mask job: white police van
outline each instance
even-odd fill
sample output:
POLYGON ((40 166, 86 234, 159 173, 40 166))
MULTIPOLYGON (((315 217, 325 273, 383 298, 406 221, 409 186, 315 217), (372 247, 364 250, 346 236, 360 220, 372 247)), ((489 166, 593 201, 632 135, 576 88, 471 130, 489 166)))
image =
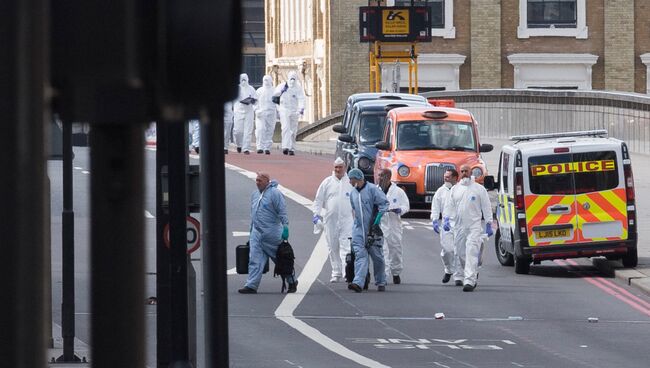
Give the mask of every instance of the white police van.
POLYGON ((500 263, 505 266, 515 266, 515 273, 528 274, 531 262, 538 265, 542 260, 564 259, 582 257, 605 256, 609 259, 621 259, 625 267, 637 266, 637 232, 634 183, 630 157, 627 146, 623 141, 608 137, 606 130, 515 136, 510 138, 514 143, 504 146, 500 156, 498 176, 494 185, 498 191, 498 203, 495 216, 499 225, 495 238, 496 255, 500 263))

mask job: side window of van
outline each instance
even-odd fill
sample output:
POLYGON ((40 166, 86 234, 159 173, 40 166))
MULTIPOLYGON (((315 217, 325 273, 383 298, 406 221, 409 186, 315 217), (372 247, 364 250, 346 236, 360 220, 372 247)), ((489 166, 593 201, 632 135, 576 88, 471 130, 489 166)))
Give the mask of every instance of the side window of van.
POLYGON ((504 193, 510 193, 509 190, 508 177, 509 179, 509 166, 510 156, 509 154, 504 152, 502 156, 500 171, 501 173, 501 177, 499 180, 502 184, 503 189, 504 193))

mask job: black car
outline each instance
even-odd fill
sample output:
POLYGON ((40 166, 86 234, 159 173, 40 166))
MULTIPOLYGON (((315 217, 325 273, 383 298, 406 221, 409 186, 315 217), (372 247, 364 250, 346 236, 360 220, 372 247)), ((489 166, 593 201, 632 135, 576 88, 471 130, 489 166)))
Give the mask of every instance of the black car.
MULTIPOLYGON (((340 134, 347 134, 350 124, 352 107, 358 102, 373 100, 388 100, 394 103, 399 103, 402 101, 420 101, 425 104, 427 101, 425 97, 418 95, 399 93, 387 93, 369 92, 367 93, 360 93, 354 94, 348 97, 345 108, 342 123, 332 127, 334 131, 340 134)), ((343 142, 337 141, 336 153, 341 152, 343 142)))
POLYGON ((355 103, 349 111, 349 120, 347 129, 338 137, 336 156, 342 158, 347 165, 348 171, 354 168, 360 169, 364 174, 367 181, 374 182, 373 171, 375 158, 377 151, 375 144, 381 140, 384 131, 386 115, 390 109, 400 107, 421 106, 425 106, 429 105, 427 101, 409 100, 401 100, 381 99, 379 100, 368 100, 355 103))

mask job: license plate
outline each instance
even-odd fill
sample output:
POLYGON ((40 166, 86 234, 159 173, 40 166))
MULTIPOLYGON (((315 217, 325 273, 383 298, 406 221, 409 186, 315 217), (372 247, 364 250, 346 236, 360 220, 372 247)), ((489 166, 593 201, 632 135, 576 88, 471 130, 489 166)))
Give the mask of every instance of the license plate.
POLYGON ((427 203, 431 203, 433 198, 433 195, 426 195, 425 198, 425 202, 427 203))
POLYGON ((553 230, 535 231, 536 237, 536 238, 540 239, 551 238, 568 238, 570 235, 570 229, 556 229, 558 230, 553 230))

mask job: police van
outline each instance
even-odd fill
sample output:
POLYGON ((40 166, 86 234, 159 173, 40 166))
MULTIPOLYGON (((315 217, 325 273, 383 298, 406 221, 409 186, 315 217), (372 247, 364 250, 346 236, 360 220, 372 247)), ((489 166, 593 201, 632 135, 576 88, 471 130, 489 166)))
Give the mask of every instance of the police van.
POLYGON ((544 260, 605 256, 609 259, 621 259, 624 267, 635 267, 637 263, 637 234, 634 183, 630 157, 627 146, 623 141, 608 137, 606 130, 586 131, 518 136, 510 137, 514 143, 504 146, 500 155, 499 170, 494 186, 498 191, 498 204, 496 208, 496 216, 499 226, 495 239, 496 254, 500 263, 505 266, 515 266, 515 273, 524 274, 529 272, 531 262, 537 264, 544 260))

